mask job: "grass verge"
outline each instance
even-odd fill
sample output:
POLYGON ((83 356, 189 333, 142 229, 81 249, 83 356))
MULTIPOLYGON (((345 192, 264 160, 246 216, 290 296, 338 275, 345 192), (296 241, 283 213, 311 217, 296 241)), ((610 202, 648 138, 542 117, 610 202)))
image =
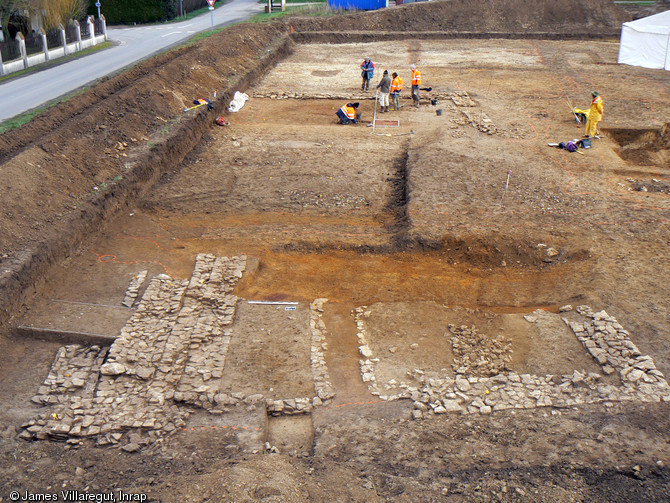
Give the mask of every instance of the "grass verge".
POLYGON ((4 134, 6 132, 20 127, 47 110, 57 105, 62 102, 65 102, 85 92, 89 87, 85 87, 59 98, 41 106, 0 123, 0 134, 4 134))

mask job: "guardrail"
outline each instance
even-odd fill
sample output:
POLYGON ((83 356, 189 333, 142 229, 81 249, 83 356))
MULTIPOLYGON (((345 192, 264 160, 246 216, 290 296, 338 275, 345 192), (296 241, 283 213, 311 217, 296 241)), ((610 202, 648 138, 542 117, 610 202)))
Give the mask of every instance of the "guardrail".
POLYGON ((48 34, 43 30, 35 36, 26 39, 21 33, 17 33, 15 39, 0 43, 0 77, 19 71, 68 55, 75 53, 104 42, 107 40, 106 22, 103 15, 99 20, 94 20, 93 16, 89 16, 81 23, 75 21, 68 23, 67 28, 60 25, 58 29, 48 34))

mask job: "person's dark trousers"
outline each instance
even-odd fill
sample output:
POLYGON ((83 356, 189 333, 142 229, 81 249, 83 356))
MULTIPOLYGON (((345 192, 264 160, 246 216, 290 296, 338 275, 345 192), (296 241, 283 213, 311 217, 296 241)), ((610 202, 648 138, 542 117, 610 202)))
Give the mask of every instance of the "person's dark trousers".
POLYGON ((369 88, 369 84, 370 80, 365 76, 363 77, 362 86, 362 91, 367 91, 369 88))
POLYGON ((419 86, 417 85, 412 85, 412 94, 413 100, 415 105, 418 106, 420 102, 419 91, 419 86))
POLYGON ((346 124, 344 125, 350 124, 351 121, 342 110, 338 110, 336 113, 339 119, 341 124, 346 124))

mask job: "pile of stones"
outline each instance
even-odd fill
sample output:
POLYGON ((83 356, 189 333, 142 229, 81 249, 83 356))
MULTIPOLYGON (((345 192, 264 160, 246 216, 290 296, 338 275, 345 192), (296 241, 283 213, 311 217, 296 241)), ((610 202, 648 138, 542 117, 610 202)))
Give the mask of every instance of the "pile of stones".
POLYGON ((451 339, 454 358, 453 369, 457 374, 466 374, 481 377, 493 376, 510 370, 507 365, 511 360, 511 343, 505 340, 502 335, 492 338, 478 333, 474 325, 470 327, 464 325, 457 327, 451 324, 447 327, 453 335, 451 339))

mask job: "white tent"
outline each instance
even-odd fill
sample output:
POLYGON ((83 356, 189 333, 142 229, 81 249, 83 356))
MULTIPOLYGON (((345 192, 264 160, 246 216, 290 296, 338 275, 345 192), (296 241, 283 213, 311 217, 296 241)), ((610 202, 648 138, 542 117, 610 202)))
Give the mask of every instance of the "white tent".
POLYGON ((621 35, 618 63, 655 69, 663 69, 670 70, 670 10, 630 22, 623 23, 621 35))

